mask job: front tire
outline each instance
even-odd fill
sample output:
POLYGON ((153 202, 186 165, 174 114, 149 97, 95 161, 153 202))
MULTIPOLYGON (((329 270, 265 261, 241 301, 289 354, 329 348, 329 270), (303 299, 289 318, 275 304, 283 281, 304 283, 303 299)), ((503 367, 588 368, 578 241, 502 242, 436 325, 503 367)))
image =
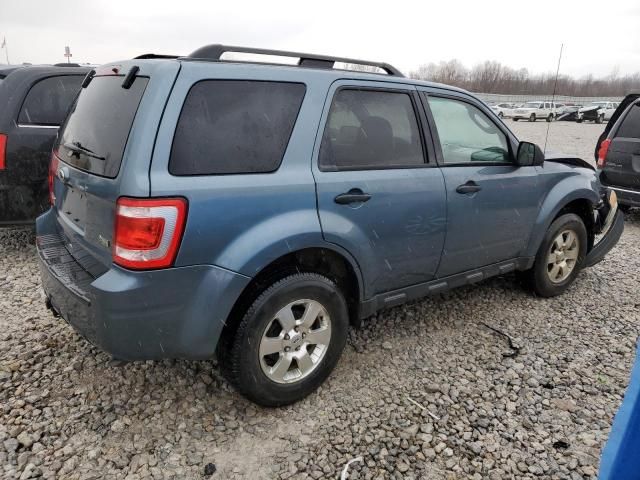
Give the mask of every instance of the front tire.
POLYGON ((596 124, 602 124, 604 120, 604 116, 605 115, 602 114, 598 115, 595 121, 596 124))
POLYGON ((251 304, 234 333, 227 333, 233 338, 223 339, 218 356, 224 374, 239 392, 257 404, 270 407, 286 405, 302 399, 318 388, 333 370, 339 359, 346 342, 349 320, 346 300, 334 282, 324 276, 313 273, 302 273, 289 276, 271 285, 251 304))
POLYGON ((536 116, 535 114, 531 114, 529 118, 529 122, 535 122, 536 120, 536 116))
POLYGON ((554 118, 553 114, 549 114, 549 115, 546 119, 547 122, 551 122, 555 119, 554 118))
POLYGON ((517 122, 519 119, 520 118, 514 117, 513 120, 515 122, 517 122))
POLYGON ((586 228, 581 218, 574 214, 564 214, 555 220, 549 228, 536 255, 534 266, 528 273, 528 280, 535 293, 543 297, 552 297, 564 293, 574 281, 582 267, 587 252, 588 238, 586 228))

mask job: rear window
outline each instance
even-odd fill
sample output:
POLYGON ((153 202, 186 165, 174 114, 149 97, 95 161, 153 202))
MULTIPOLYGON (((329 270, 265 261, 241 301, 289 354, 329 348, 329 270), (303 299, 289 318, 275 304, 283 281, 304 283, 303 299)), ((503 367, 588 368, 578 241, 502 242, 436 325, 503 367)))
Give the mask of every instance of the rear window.
POLYGON ((624 118, 622 122, 616 135, 617 137, 636 138, 640 138, 640 104, 634 104, 630 109, 628 113, 624 118))
POLYGON ((122 88, 123 76, 97 76, 82 91, 72 109, 59 137, 59 156, 65 162, 85 171, 98 175, 113 178, 118 174, 123 154, 134 118, 148 81, 146 77, 137 77, 129 89, 122 88))
POLYGON ((58 126, 63 122, 68 111, 71 105, 78 93, 83 79, 81 75, 68 75, 45 78, 33 85, 27 94, 19 114, 18 119, 18 124, 53 126, 58 126))
POLYGON ((173 142, 169 164, 169 172, 174 175, 200 175, 254 173, 265 173, 277 170, 283 158, 305 93, 305 85, 297 83, 258 81, 207 80, 196 83, 189 91, 179 118, 173 142))

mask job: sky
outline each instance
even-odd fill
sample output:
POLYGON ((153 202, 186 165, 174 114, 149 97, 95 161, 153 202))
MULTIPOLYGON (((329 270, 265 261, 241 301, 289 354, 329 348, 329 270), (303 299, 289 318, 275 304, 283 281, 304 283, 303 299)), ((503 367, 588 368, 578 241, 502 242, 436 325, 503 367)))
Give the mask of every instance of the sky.
MULTIPOLYGON (((186 55, 204 44, 218 43, 316 53, 389 62, 406 73, 423 64, 456 58, 468 67, 485 60, 495 60, 514 68, 525 68, 534 73, 555 72, 560 46, 564 44, 560 73, 581 77, 585 75, 604 76, 616 72, 622 75, 640 71, 640 0, 601 0, 465 1, 461 0, 404 2, 400 1, 299 1, 135 0, 0 0, 0 43, 5 36, 11 63, 53 63, 65 61, 64 46, 70 46, 74 62, 99 64, 133 57, 143 53, 157 53, 186 55)), ((5 50, 0 50, 0 63, 6 63, 5 50)))

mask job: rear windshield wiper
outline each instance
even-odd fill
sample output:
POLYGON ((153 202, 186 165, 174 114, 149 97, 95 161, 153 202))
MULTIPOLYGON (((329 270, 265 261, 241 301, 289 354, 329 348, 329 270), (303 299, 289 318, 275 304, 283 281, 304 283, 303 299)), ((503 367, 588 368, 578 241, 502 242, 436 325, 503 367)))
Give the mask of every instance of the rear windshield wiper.
POLYGON ((88 148, 82 146, 81 143, 76 141, 77 142, 65 143, 63 145, 66 149, 70 150, 69 156, 83 154, 91 158, 94 158, 100 160, 106 160, 106 158, 102 156, 96 154, 88 148))

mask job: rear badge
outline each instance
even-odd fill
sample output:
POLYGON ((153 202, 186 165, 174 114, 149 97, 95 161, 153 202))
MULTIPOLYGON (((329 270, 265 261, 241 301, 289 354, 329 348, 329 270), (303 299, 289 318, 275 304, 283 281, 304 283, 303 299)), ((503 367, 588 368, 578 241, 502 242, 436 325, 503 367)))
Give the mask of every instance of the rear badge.
POLYGON ((98 240, 102 246, 103 245, 106 248, 110 248, 111 244, 110 240, 105 238, 101 235, 99 233, 98 238, 98 240))

